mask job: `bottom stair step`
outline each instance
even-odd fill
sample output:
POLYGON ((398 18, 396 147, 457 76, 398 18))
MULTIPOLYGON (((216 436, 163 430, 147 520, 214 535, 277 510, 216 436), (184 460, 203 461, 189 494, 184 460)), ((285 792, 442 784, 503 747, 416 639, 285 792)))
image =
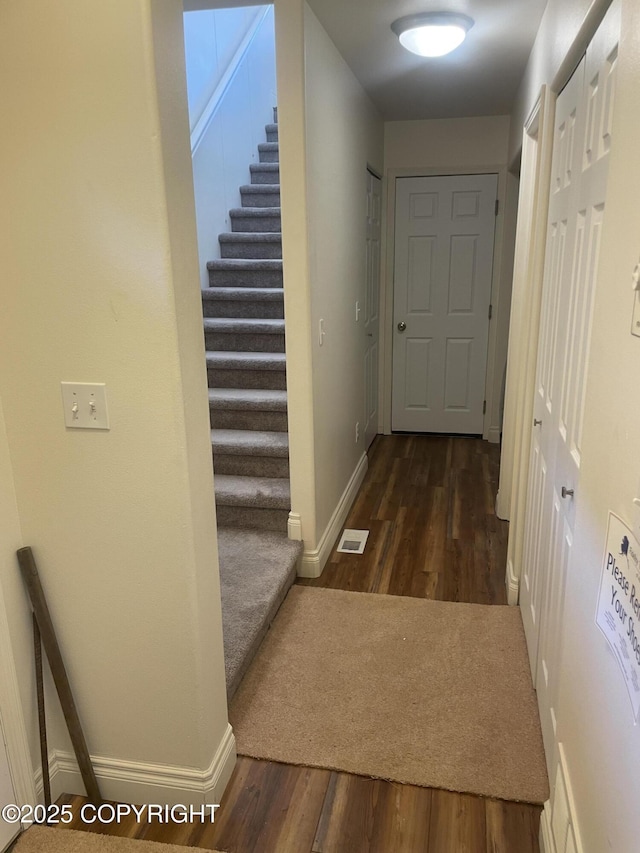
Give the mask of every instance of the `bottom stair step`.
POLYGON ((296 576, 298 562, 302 549, 302 543, 287 539, 285 535, 248 529, 234 529, 218 527, 218 543, 221 587, 225 666, 228 700, 232 698, 258 649, 267 631, 296 576))
POLYGON ((290 491, 288 479, 279 478, 254 477, 214 474, 217 519, 220 526, 231 527, 241 527, 277 531, 286 535, 290 506, 290 491))

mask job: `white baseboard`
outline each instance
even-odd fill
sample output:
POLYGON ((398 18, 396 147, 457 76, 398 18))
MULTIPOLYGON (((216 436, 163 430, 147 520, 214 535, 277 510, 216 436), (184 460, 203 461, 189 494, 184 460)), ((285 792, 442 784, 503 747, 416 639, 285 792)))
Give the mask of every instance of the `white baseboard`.
POLYGON ((540 822, 539 841, 540 853, 557 853, 552 831, 551 830, 550 803, 547 801, 541 814, 540 822))
POLYGON ((487 433, 487 439, 490 443, 494 443, 498 444, 500 442, 501 432, 501 428, 496 426, 490 427, 487 433))
POLYGON ((300 514, 292 511, 289 513, 288 524, 288 539, 296 541, 302 541, 303 538, 302 533, 302 523, 300 514))
MULTIPOLYGON (((235 739, 232 728, 228 725, 224 736, 208 768, 203 771, 188 767, 155 764, 109 758, 100 756, 90 756, 102 796, 108 800, 139 805, 154 803, 170 805, 181 804, 187 805, 218 804, 234 769, 236 758, 235 739)), ((85 791, 74 753, 55 750, 50 753, 49 763, 52 795, 53 802, 63 793, 84 795, 85 791)), ((38 799, 42 800, 42 772, 39 767, 35 775, 35 783, 38 799)))
POLYGON ((519 579, 515 574, 512 560, 508 560, 506 569, 505 582, 507 597, 507 603, 512 606, 517 605, 519 600, 519 589, 520 583, 519 579))
POLYGON ((320 540, 317 548, 313 550, 304 550, 299 575, 303 577, 315 578, 319 577, 329 557, 333 546, 341 530, 367 471, 368 465, 368 458, 365 452, 359 461, 320 540))

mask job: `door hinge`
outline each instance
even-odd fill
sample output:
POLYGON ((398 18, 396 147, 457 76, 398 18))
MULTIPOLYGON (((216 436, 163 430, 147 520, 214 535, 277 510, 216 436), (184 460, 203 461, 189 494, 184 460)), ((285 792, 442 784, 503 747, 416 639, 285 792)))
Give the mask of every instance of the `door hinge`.
POLYGON ((497 216, 499 212, 499 201, 500 200, 496 199, 495 204, 495 216, 497 216))
POLYGON ((486 399, 483 403, 483 415, 487 414, 486 413, 486 399))
POLYGON ((488 314, 488 319, 491 320, 492 316, 492 304, 489 305, 488 314))

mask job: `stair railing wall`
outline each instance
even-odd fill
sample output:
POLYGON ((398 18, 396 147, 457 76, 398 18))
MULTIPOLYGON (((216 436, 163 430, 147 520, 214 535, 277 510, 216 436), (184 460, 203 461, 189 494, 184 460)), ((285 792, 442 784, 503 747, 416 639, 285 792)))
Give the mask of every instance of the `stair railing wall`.
MULTIPOLYGON (((230 230, 228 215, 230 209, 240 206, 239 186, 249 182, 248 165, 256 160, 257 145, 264 140, 264 126, 273 120, 273 108, 276 103, 275 42, 272 5, 258 11, 251 22, 240 44, 193 129, 191 140, 201 287, 208 287, 206 262, 220 257, 218 234, 230 230)), ((187 45, 187 65, 189 60, 187 45)))

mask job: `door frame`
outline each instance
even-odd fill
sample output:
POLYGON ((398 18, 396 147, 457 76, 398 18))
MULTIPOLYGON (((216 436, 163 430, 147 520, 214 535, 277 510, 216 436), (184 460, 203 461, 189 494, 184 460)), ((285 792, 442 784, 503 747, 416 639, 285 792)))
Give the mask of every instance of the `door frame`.
POLYGON ((524 126, 521 169, 523 176, 518 214, 513 294, 522 304, 520 311, 511 313, 509 352, 505 401, 505 416, 498 496, 496 506, 498 516, 510 521, 505 585, 509 605, 518 604, 524 536, 526 502, 528 489, 532 418, 546 244, 556 95, 544 84, 538 98, 524 126))
POLYGON ((383 183, 383 204, 386 214, 386 226, 383 232, 383 244, 381 248, 380 341, 381 364, 380 369, 381 384, 380 393, 380 432, 391 435, 393 312, 393 294, 396 196, 396 179, 407 177, 430 177, 498 174, 497 196, 499 209, 495 224, 494 257, 491 291, 492 318, 489 327, 489 332, 485 386, 486 411, 483 426, 483 438, 496 443, 500 440, 500 410, 504 365, 506 361, 511 285, 511 264, 505 252, 507 214, 515 224, 517 193, 508 194, 508 180, 510 176, 506 165, 487 164, 474 166, 458 166, 431 168, 405 168, 388 170, 383 183), (508 209, 508 202, 512 203, 514 209, 508 209))

